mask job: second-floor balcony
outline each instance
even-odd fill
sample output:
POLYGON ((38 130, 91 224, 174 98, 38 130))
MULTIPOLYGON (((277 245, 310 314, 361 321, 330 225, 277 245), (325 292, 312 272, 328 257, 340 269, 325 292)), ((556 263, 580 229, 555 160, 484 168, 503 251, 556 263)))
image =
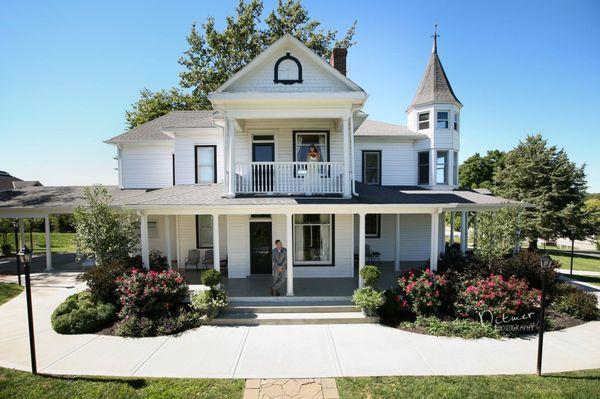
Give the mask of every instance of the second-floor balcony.
POLYGON ((344 194, 344 162, 251 162, 249 163, 236 163, 235 168, 235 185, 234 189, 236 194, 274 194, 307 195, 344 194))

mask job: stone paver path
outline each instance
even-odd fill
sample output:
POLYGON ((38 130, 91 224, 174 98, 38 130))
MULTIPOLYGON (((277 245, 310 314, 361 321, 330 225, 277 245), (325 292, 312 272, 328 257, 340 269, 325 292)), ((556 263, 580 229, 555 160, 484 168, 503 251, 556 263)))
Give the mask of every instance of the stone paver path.
POLYGON ((306 378, 302 379, 247 379, 243 399, 339 399, 339 395, 336 384, 335 379, 331 378, 306 378))

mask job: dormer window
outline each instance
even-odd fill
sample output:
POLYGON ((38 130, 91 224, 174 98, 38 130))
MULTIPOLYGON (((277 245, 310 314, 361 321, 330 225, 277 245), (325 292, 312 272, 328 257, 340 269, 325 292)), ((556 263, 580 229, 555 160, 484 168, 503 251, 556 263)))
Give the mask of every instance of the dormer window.
POLYGON ((422 130, 429 129, 429 112, 425 112, 423 113, 419 113, 418 116, 418 130, 422 130))
POLYGON ((447 129, 449 126, 449 112, 447 111, 438 111, 437 114, 436 123, 436 127, 439 129, 447 129))
POLYGON ((454 116, 453 127, 455 131, 458 131, 459 127, 459 115, 458 113, 454 113, 454 116))
POLYGON ((274 82, 275 84, 279 83, 283 84, 288 85, 296 83, 302 83, 302 66, 299 60, 291 55, 288 51, 286 55, 278 59, 274 67, 274 82))

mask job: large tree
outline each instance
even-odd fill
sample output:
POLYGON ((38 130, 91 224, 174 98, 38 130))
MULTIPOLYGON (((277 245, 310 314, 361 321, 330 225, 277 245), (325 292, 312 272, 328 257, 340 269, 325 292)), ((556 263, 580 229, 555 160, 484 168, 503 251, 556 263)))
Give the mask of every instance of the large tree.
POLYGON ((352 47, 356 21, 352 24, 343 37, 338 40, 338 31, 321 28, 321 23, 309 17, 309 13, 300 0, 279 0, 276 8, 261 22, 264 8, 262 0, 251 0, 247 2, 240 0, 236 8, 236 15, 227 17, 223 31, 217 30, 214 19, 210 16, 200 27, 200 31, 194 23, 187 38, 189 47, 178 61, 185 68, 180 74, 180 87, 154 92, 145 89, 140 92, 140 98, 126 114, 126 120, 131 128, 174 110, 212 109, 207 95, 214 91, 230 77, 246 65, 266 48, 283 35, 289 33, 296 37, 323 58, 328 58, 334 47, 352 47))
POLYGON ((489 150, 486 155, 482 157, 478 152, 467 159, 459 166, 459 180, 461 187, 470 189, 481 188, 486 188, 494 191, 495 187, 494 175, 504 168, 504 160, 506 153, 498 150, 489 150))
POLYGON ((536 208, 529 208, 525 210, 524 233, 529 238, 531 246, 536 247, 538 238, 553 238, 561 235, 565 221, 563 212, 569 204, 579 205, 583 202, 586 186, 584 166, 578 167, 570 160, 563 149, 559 150, 554 146, 549 146, 547 142, 541 135, 529 135, 524 142, 520 142, 515 148, 506 154, 504 168, 498 171, 495 177, 498 194, 511 199, 532 204, 536 208))

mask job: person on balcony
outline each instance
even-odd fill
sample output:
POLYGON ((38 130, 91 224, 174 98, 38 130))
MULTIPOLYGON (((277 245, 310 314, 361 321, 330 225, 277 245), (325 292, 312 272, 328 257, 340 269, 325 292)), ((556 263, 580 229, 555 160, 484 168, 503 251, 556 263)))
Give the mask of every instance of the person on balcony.
POLYGON ((321 161, 321 157, 318 150, 317 150, 316 146, 312 145, 311 145, 307 154, 306 162, 319 162, 321 161))
POLYGON ((271 288, 271 294, 279 296, 282 287, 286 286, 287 276, 287 250, 282 246, 282 242, 278 238, 275 242, 276 247, 272 251, 273 284, 271 288))

